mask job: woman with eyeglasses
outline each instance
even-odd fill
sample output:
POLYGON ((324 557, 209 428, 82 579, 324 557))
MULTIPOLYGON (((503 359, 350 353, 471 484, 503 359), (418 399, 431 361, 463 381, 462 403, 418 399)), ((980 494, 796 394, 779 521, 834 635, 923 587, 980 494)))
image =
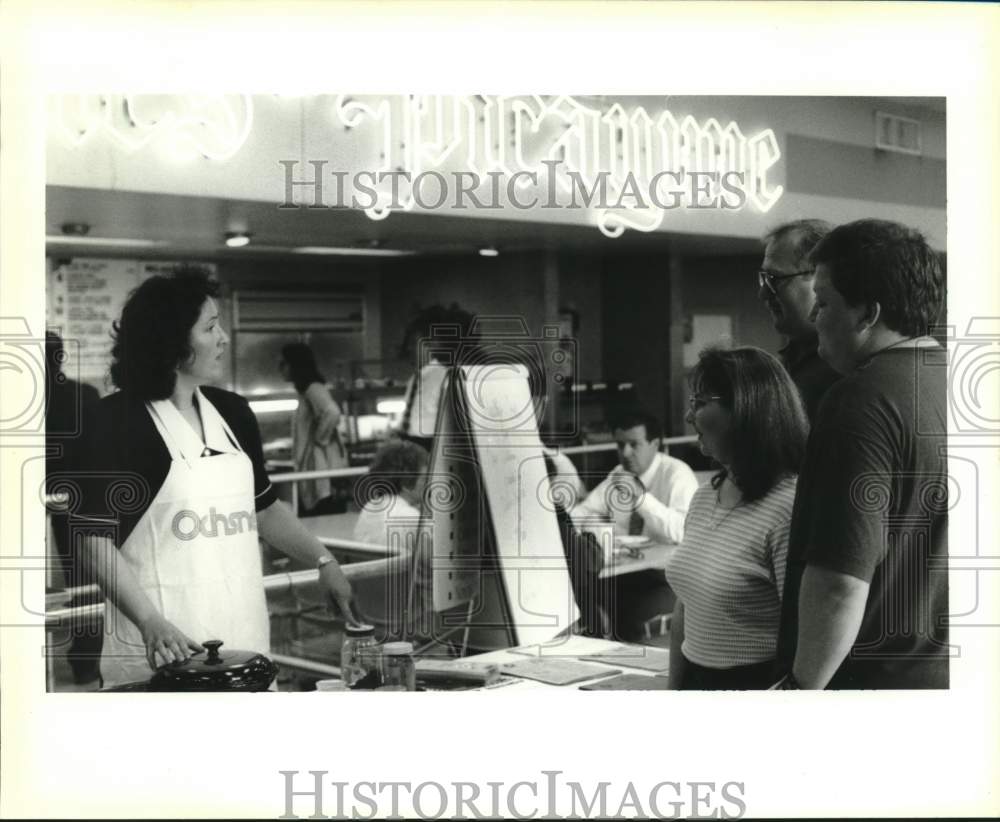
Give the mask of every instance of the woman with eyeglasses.
POLYGON ((703 350, 690 376, 692 394, 686 419, 696 430, 702 452, 719 463, 720 471, 693 496, 686 519, 683 540, 667 563, 666 576, 678 599, 671 625, 671 686, 687 690, 739 690, 766 689, 772 683, 790 524, 798 469, 804 455, 808 425, 800 394, 777 358, 757 348, 703 350))

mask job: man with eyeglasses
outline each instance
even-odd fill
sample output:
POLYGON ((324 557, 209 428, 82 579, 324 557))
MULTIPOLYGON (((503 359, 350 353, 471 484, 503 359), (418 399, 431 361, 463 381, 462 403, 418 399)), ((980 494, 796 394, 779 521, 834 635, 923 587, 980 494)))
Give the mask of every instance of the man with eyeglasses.
POLYGON ((773 229, 764 237, 765 251, 762 267, 758 273, 758 296, 770 312, 775 329, 787 338, 787 343, 778 353, 801 394, 810 420, 814 419, 821 399, 829 387, 839 379, 839 375, 819 357, 817 335, 811 317, 815 299, 813 291, 814 268, 808 261, 808 255, 816 245, 832 228, 822 220, 804 219, 783 224, 773 229))

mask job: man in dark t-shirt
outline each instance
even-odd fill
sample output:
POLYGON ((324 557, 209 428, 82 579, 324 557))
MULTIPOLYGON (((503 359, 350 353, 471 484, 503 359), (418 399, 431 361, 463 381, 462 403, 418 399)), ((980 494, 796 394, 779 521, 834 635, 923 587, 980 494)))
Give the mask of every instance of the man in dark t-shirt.
POLYGON ((813 290, 814 267, 809 261, 809 253, 832 227, 822 220, 805 219, 783 224, 771 230, 764 238, 765 251, 761 269, 758 273, 758 298, 768 308, 775 329, 787 338, 787 343, 778 353, 802 397, 810 421, 814 420, 821 399, 828 388, 839 379, 839 375, 819 357, 817 334, 811 318, 815 300, 813 290))
POLYGON ((845 377, 828 391, 819 408, 800 475, 792 521, 777 661, 786 687, 831 688, 947 688, 949 683, 947 632, 947 562, 946 353, 926 332, 937 319, 944 295, 937 256, 918 233, 887 221, 863 220, 834 229, 813 251, 819 354, 845 377))

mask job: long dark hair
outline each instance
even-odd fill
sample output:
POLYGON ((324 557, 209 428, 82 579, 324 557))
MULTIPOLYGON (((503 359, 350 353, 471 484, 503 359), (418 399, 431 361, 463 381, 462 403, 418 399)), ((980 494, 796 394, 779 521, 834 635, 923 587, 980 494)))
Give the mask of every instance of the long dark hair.
MULTIPOLYGON (((742 347, 733 349, 711 348, 702 351, 689 377, 691 388, 695 393, 721 396, 720 403, 732 413, 732 442, 731 479, 740 489, 745 501, 751 502, 765 496, 781 478, 798 474, 803 459, 808 432, 808 421, 799 392, 785 369, 776 357, 758 348, 742 347)), ((725 468, 712 481, 714 487, 718 487, 726 476, 725 468)))
POLYGON ((191 357, 190 333, 198 319, 205 301, 218 296, 219 286, 204 269, 194 266, 180 266, 170 275, 152 276, 131 292, 123 308, 120 320, 113 323, 112 334, 114 341, 110 371, 112 381, 118 388, 132 392, 146 400, 166 399, 173 393, 176 381, 176 367, 191 357))
POLYGON ((297 392, 301 394, 305 392, 311 384, 315 382, 325 386, 326 379, 319 371, 316 364, 314 354, 310 347, 304 343, 288 343, 281 349, 282 357, 289 367, 290 378, 297 392))

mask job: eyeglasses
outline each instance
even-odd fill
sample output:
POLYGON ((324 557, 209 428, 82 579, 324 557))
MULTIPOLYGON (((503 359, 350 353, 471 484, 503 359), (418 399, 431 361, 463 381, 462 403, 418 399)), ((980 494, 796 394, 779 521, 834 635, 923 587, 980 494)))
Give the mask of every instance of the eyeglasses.
POLYGON ((767 288, 773 295, 777 295, 777 290, 776 283, 796 277, 810 275, 814 273, 815 269, 810 269, 784 274, 779 274, 764 269, 757 271, 758 286, 767 288))
POLYGON ((724 398, 718 395, 706 395, 694 394, 689 396, 688 401, 689 408, 692 412, 696 412, 712 401, 720 401, 724 398))

